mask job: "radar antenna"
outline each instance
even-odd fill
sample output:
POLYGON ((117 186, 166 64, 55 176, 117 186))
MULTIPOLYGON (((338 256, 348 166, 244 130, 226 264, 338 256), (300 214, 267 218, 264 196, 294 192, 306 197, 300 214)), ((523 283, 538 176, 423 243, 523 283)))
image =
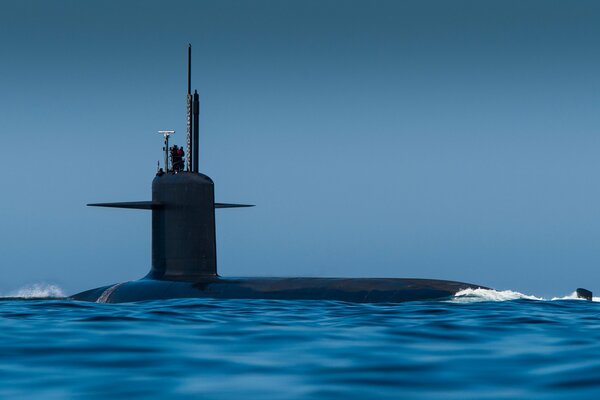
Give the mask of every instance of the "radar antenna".
POLYGON ((164 137, 164 145, 163 149, 165 152, 165 160, 164 164, 165 168, 165 172, 169 172, 169 137, 174 134, 175 134, 175 130, 164 130, 162 131, 158 131, 158 133, 163 135, 164 137))

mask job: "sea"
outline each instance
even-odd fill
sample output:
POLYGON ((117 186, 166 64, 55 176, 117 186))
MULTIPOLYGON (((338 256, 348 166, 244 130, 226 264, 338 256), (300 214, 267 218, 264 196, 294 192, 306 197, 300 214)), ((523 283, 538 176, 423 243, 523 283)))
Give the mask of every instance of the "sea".
POLYGON ((542 299, 512 291, 466 290, 447 300, 390 304, 357 304, 333 301, 298 301, 186 299, 119 304, 84 303, 66 299, 58 287, 37 285, 0 299, 0 399, 600 399, 600 301, 576 300, 574 295, 553 299, 542 299))

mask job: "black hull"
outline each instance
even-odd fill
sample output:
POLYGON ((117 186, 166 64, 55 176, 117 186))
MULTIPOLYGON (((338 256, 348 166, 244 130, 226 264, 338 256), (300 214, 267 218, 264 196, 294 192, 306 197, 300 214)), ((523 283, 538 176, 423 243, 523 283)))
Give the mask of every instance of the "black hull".
POLYGON ((149 279, 144 279, 93 289, 70 296, 75 300, 108 303, 118 303, 183 298, 250 299, 305 300, 330 300, 360 303, 397 303, 409 301, 438 300, 450 298, 458 292, 468 288, 474 289, 483 287, 466 283, 450 281, 422 279, 352 278, 228 278, 213 277, 193 282, 149 279))

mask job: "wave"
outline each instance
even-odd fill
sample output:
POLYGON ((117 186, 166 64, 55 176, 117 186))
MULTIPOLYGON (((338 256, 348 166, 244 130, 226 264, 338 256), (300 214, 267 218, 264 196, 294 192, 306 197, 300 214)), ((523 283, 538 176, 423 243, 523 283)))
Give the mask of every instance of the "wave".
MULTIPOLYGON (((560 297, 554 297, 550 299, 528 295, 518 292, 509 290, 499 291, 491 289, 481 289, 483 288, 473 289, 469 288, 458 292, 455 295, 450 301, 456 303, 467 303, 489 301, 499 301, 522 300, 547 301, 570 300, 586 300, 577 297, 576 291, 566 296, 560 297)), ((600 297, 593 297, 593 302, 600 302, 600 297)))
POLYGON ((5 295, 0 296, 0 298, 21 298, 25 299, 44 298, 62 298, 66 297, 62 289, 54 284, 37 283, 31 285, 25 286, 15 291, 9 293, 5 295))

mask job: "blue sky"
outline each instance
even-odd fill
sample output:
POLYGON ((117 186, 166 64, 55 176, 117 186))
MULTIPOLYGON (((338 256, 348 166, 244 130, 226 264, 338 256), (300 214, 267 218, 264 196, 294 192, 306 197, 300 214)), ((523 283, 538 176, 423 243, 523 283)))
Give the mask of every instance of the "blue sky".
POLYGON ((600 3, 589 1, 187 1, 2 1, 0 7, 0 125, 3 146, 4 186, 0 200, 1 293, 35 282, 58 283, 67 293, 144 276, 150 266, 150 216, 149 212, 85 208, 88 202, 147 200, 161 148, 160 129, 176 129, 175 144, 185 142, 186 44, 193 44, 193 86, 201 95, 200 169, 215 180, 217 201, 257 204, 257 208, 217 211, 217 233, 220 274, 231 276, 337 276, 420 277, 450 279, 547 296, 566 294, 579 286, 599 290, 600 189, 598 185, 600 105, 600 3))

